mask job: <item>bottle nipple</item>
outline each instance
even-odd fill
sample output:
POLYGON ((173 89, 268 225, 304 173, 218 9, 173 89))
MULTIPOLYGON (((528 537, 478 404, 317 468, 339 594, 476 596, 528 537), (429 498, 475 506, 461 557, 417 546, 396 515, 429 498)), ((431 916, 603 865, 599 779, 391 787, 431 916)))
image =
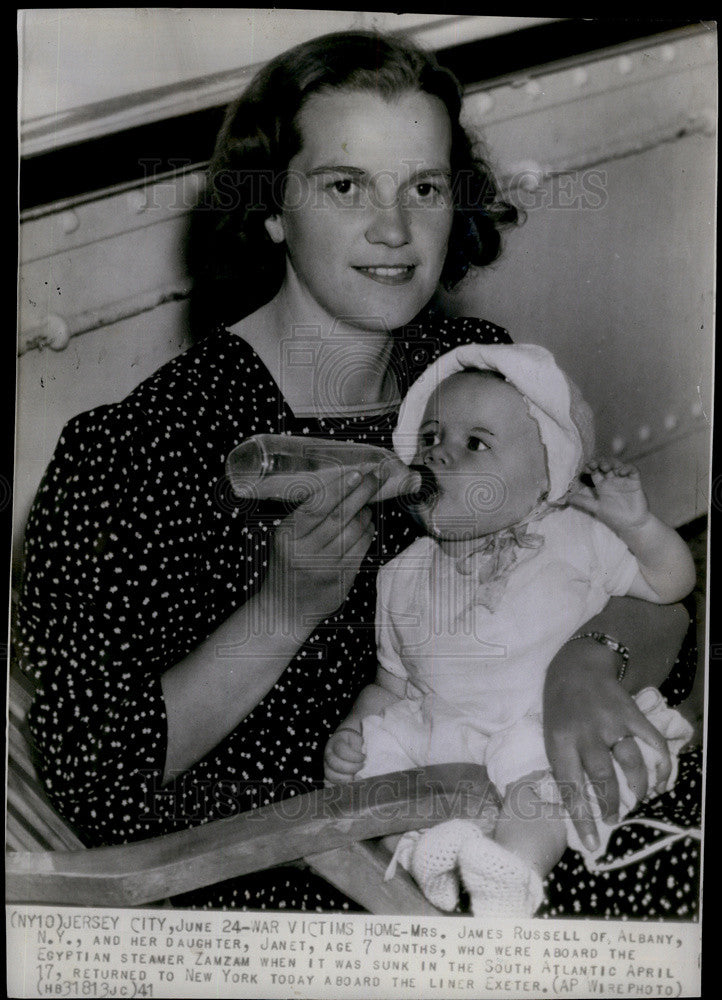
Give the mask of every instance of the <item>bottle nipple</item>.
POLYGON ((439 491, 438 483, 435 475, 431 469, 425 465, 412 465, 408 468, 414 472, 419 472, 421 479, 421 485, 417 490, 409 495, 410 500, 415 504, 430 503, 436 497, 439 491))

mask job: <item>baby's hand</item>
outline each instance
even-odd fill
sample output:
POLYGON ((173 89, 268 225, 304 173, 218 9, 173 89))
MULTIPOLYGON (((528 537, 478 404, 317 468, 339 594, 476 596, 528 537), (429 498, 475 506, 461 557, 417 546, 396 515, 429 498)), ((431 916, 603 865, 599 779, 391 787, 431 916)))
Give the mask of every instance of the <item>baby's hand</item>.
POLYGON ((363 751, 363 739, 360 733, 350 728, 343 727, 334 733, 327 744, 324 756, 324 770, 326 781, 333 783, 347 783, 352 781, 355 775, 363 766, 365 759, 365 755, 363 751))
POLYGON ((634 466, 619 461, 603 458, 589 463, 584 470, 592 479, 593 489, 583 486, 568 499, 571 504, 593 515, 617 533, 641 527, 650 515, 648 503, 642 487, 639 472, 634 466))

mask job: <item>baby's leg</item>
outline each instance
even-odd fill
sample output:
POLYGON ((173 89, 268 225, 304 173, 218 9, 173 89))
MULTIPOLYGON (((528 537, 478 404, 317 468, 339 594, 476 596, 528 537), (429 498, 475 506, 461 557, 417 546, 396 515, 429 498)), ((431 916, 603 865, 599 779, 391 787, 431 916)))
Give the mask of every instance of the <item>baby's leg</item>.
MULTIPOLYGON (((363 719, 362 732, 364 743, 365 762, 355 776, 356 781, 374 776, 387 774, 393 772, 401 772, 418 767, 422 762, 411 755, 408 747, 409 739, 402 740, 406 732, 404 717, 394 719, 395 725, 389 724, 384 716, 372 715, 363 719)), ((381 842, 393 855, 404 834, 393 834, 380 838, 381 842)), ((398 797, 403 798, 411 790, 399 786, 398 797)), ((407 867, 402 856, 401 863, 407 867)))
POLYGON ((539 781, 546 777, 545 772, 535 772, 518 780, 507 788, 494 835, 496 842, 522 859, 537 872, 541 879, 545 878, 560 859, 567 845, 567 829, 562 807, 558 804, 547 801, 540 796, 538 789, 539 781))
POLYGON ((479 835, 464 844, 459 852, 459 866, 462 880, 470 896, 474 916, 531 918, 543 900, 542 881, 560 858, 566 846, 566 826, 560 807, 544 799, 538 789, 538 780, 546 777, 546 772, 535 772, 507 786, 500 815, 492 838, 479 835))

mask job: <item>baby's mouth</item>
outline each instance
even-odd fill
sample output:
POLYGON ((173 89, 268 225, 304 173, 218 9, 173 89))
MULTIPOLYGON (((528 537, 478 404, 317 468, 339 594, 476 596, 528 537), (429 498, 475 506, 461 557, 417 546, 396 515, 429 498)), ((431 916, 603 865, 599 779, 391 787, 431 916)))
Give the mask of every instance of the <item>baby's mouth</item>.
POLYGON ((409 496, 411 500, 415 505, 430 505, 436 498, 440 491, 439 484, 433 471, 427 465, 411 465, 410 469, 420 474, 421 478, 421 485, 417 491, 409 496))

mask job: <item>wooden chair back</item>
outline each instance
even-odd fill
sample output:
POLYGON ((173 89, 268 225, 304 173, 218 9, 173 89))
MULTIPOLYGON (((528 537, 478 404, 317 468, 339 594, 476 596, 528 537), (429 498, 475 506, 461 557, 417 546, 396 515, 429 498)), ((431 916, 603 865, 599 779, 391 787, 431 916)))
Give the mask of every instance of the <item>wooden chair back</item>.
POLYGON ((323 789, 241 814, 147 840, 124 845, 86 849, 78 836, 52 807, 37 775, 26 719, 33 694, 25 681, 12 675, 9 687, 6 901, 97 906, 141 906, 268 867, 297 863, 305 864, 372 913, 418 915, 439 913, 423 896, 407 873, 400 866, 391 882, 384 879, 389 853, 373 839, 386 835, 425 827, 454 816, 476 816, 496 810, 496 798, 484 768, 467 764, 439 765, 323 789))

